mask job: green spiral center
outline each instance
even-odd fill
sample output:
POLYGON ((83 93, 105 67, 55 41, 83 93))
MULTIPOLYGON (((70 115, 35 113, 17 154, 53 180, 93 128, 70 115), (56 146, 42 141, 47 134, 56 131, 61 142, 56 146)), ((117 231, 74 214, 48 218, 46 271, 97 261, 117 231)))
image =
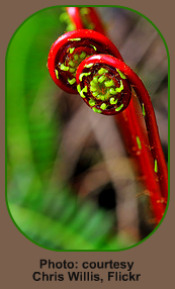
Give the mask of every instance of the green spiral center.
POLYGON ((79 65, 85 58, 91 56, 89 55, 84 51, 83 51, 79 54, 80 53, 76 53, 71 56, 69 56, 67 62, 66 60, 66 64, 69 68, 69 71, 74 75, 72 76, 76 76, 76 72, 77 68, 79 65))
POLYGON ((75 48, 69 48, 70 53, 66 58, 64 62, 59 65, 59 68, 63 71, 69 71, 74 77, 76 74, 76 72, 77 68, 82 61, 87 57, 91 55, 89 55, 84 51, 83 50, 80 54, 78 53, 73 53, 75 48))
MULTIPOLYGON (((58 65, 59 69, 63 72, 69 72, 69 78, 67 78, 68 83, 71 85, 73 85, 76 81, 76 72, 79 65, 85 58, 91 56, 86 52, 81 50, 77 51, 76 50, 74 47, 69 47, 67 51, 68 54, 67 55, 64 61, 64 63, 59 63, 58 65)), ((55 73, 57 73, 56 77, 59 78, 58 73, 56 70, 55 73)))
POLYGON ((108 75, 108 70, 104 68, 100 68, 96 74, 94 76, 90 83, 90 90, 94 98, 94 99, 104 101, 110 101, 110 104, 116 104, 118 100, 114 96, 121 92, 124 88, 122 80, 120 80, 120 86, 118 87, 116 87, 116 83, 115 83, 113 78, 108 75))
POLYGON ((93 63, 88 62, 84 66, 86 70, 82 70, 82 72, 79 76, 79 83, 77 86, 77 90, 80 95, 84 100, 95 112, 110 115, 118 113, 123 110, 128 106, 130 99, 131 95, 130 91, 130 87, 126 80, 126 76, 117 68, 115 70, 107 67, 108 66, 102 67, 93 63))

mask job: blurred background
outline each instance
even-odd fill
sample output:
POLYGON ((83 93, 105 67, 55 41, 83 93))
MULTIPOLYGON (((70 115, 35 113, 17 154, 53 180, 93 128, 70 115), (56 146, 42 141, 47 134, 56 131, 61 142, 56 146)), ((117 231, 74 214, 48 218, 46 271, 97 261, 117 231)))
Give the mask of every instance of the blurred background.
MULTIPOLYGON (((7 202, 11 216, 19 229, 31 240, 41 246, 54 250, 118 250, 125 249, 137 243, 148 235, 154 229, 149 203, 143 187, 134 171, 132 163, 125 150, 120 134, 113 117, 96 114, 88 107, 78 95, 69 95, 58 88, 53 82, 47 69, 47 56, 53 42, 66 31, 66 24, 62 19, 63 8, 56 6, 38 12, 25 21, 18 29, 12 38, 8 48, 6 61, 7 95, 7 189, 7 202)), ((162 144, 166 159, 168 158, 168 66, 167 53, 162 39, 153 26, 144 18, 130 10, 113 7, 97 7, 96 9, 102 19, 109 37, 118 48, 125 61, 142 79, 151 96, 157 119, 162 144)))

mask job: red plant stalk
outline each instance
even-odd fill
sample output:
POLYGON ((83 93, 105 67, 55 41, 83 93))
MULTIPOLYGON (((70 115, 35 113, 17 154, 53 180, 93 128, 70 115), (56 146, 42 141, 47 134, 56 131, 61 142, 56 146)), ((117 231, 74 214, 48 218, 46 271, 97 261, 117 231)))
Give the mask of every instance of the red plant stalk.
POLYGON ((101 33, 105 35, 105 30, 97 13, 94 8, 90 7, 66 7, 66 10, 73 24, 75 24, 77 30, 78 29, 91 29, 101 33), (89 24, 92 26, 88 27, 88 25, 89 24))
MULTIPOLYGON (((145 116, 145 122, 149 117, 150 121, 147 125, 149 135, 150 147, 140 122, 138 123, 137 110, 132 100, 131 100, 130 104, 126 110, 115 116, 115 119, 119 125, 122 134, 126 145, 131 155, 133 155, 135 151, 135 157, 137 154, 137 150, 134 149, 137 147, 136 139, 140 139, 143 144, 144 142, 147 148, 148 154, 149 154, 150 149, 153 156, 154 162, 159 162, 158 171, 156 176, 154 176, 155 179, 159 184, 160 189, 162 197, 162 200, 166 206, 168 195, 168 175, 167 168, 163 152, 161 146, 160 139, 156 122, 154 111, 152 107, 151 101, 147 102, 147 107, 149 107, 148 112, 145 116), (155 125, 152 128, 152 120, 155 125), (151 124, 151 127, 148 125, 151 124)), ((67 10, 72 22, 76 24, 76 29, 83 28, 87 28, 83 26, 82 16, 80 12, 80 8, 76 7, 68 7, 67 10), (80 25, 78 24, 77 19, 79 20, 80 25)), ((103 25, 94 8, 88 7, 89 14, 93 15, 89 19, 94 25, 94 30, 98 31, 105 34, 105 31, 103 25)), ((141 89, 140 92, 145 94, 145 91, 148 94, 146 90, 141 89)), ((121 55, 116 56, 121 60, 123 60, 121 55)), ((152 163, 152 159, 150 162, 152 163)))
MULTIPOLYGON (((149 116, 150 109, 152 106, 149 96, 142 82, 134 72, 122 61, 110 55, 100 55, 91 56, 82 61, 77 70, 76 78, 79 88, 80 94, 84 101, 95 111, 99 113, 108 114, 113 113, 113 109, 115 108, 116 113, 120 113, 121 109, 125 109, 125 98, 128 98, 128 95, 133 86, 138 93, 139 97, 139 101, 145 105, 145 113, 149 115, 145 119, 147 128, 149 131, 149 140, 155 137, 156 141, 158 137, 158 132, 153 110, 150 111, 153 115, 149 116), (117 87, 120 91, 121 81, 123 84, 123 89, 115 96, 110 95, 110 89, 108 85, 111 82, 112 87, 117 87), (102 82, 100 81, 97 84, 97 78, 100 80, 100 71, 103 72, 103 76, 106 79, 102 82), (130 87, 123 81, 124 80, 130 83, 130 87), (105 96, 101 92, 105 90, 105 96), (155 128, 150 131, 151 126, 155 128), (96 91, 94 88, 96 82, 96 91), (113 107, 112 102, 116 105, 113 107), (153 132, 155 136, 151 136, 153 132), (83 94, 80 92, 84 91, 83 94)), ((138 137, 135 141, 138 148, 137 153, 137 159, 141 172, 145 177, 144 179, 145 185, 149 191, 152 208, 157 223, 159 223, 164 213, 164 204, 160 201, 162 200, 161 193, 159 189, 159 185, 156 181, 156 173, 153 168, 155 162, 151 159, 146 146, 138 137)), ((162 157, 162 151, 159 140, 158 144, 154 142, 156 153, 162 157)), ((140 131, 136 130, 138 136, 140 131)), ((157 165, 159 168, 159 157, 157 165)))

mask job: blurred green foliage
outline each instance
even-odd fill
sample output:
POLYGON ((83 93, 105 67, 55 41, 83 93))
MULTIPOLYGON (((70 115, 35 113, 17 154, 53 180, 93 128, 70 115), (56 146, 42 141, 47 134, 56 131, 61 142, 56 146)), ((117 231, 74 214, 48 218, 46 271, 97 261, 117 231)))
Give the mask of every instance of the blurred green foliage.
POLYGON ((57 154, 62 130, 60 118, 55 109, 55 89, 60 90, 55 86, 50 77, 46 66, 48 53, 51 45, 57 37, 64 33, 65 27, 59 17, 62 12, 62 8, 58 7, 48 8, 33 15, 21 25, 12 38, 8 48, 6 62, 6 98, 7 156, 7 202, 11 216, 17 226, 29 239, 42 246, 55 250, 99 250, 103 249, 118 250, 132 244, 128 238, 117 236, 114 230, 115 214, 103 210, 98 207, 91 201, 86 202, 79 199, 72 190, 69 184, 64 183, 59 176, 55 183, 51 180, 52 172, 54 168, 55 160, 60 158, 57 154))

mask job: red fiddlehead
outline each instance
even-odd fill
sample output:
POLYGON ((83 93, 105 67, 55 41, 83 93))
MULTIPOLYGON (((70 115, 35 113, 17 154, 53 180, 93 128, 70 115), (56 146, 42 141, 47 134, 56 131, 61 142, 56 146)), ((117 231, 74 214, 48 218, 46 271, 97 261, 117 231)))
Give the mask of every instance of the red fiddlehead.
MULTIPOLYGON (((77 93, 77 89, 84 102, 96 112, 108 115, 113 115, 118 123, 130 154, 134 156, 140 169, 141 174, 144 178, 145 185, 149 194, 153 211, 155 216, 155 222, 159 223, 165 210, 168 191, 168 183, 167 168, 162 150, 157 126, 154 111, 147 91, 142 82, 134 72, 124 63, 118 50, 108 38, 97 32, 90 30, 80 29, 80 30, 69 32, 58 39, 51 48, 48 59, 48 65, 49 71, 55 83, 67 92, 72 93, 77 93), (142 124, 138 121, 137 112, 133 99, 137 95, 143 110, 143 114, 147 129, 147 135, 143 129, 142 124), (94 56, 91 55, 98 54, 94 56)), ((67 7, 67 11, 71 20, 77 28, 89 28, 87 24, 89 20, 92 28, 103 33, 104 33, 103 27, 93 8, 88 7, 84 14, 86 18, 82 17, 80 8, 74 7, 67 7)))
POLYGON ((122 58, 119 52, 112 42, 108 38, 97 32, 92 30, 79 29, 79 30, 68 32, 66 33, 55 41, 50 50, 48 58, 48 68, 51 76, 55 83, 61 88, 67 92, 77 94, 76 73, 77 68, 80 63, 87 57, 94 54, 98 54, 103 53, 115 55, 117 57, 122 58))

